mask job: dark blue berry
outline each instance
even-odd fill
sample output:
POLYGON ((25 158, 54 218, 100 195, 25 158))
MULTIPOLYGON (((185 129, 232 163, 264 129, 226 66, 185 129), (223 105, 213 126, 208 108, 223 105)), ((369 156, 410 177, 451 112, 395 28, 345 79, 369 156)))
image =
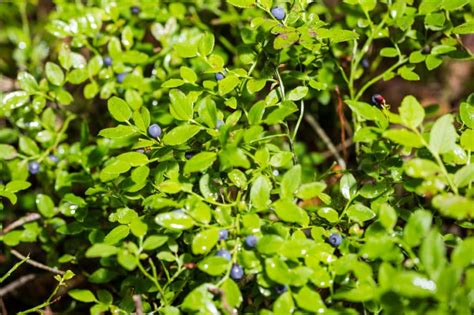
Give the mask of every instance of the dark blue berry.
POLYGON ((219 72, 217 73, 215 73, 215 79, 219 81, 224 79, 225 77, 225 75, 223 73, 219 72))
POLYGON ((363 58, 361 62, 362 67, 366 69, 368 69, 370 66, 369 60, 367 58, 363 58))
POLYGON ((331 245, 335 247, 339 246, 342 242, 342 237, 341 235, 337 233, 334 233, 329 236, 328 241, 331 245))
POLYGON ((245 239, 245 243, 247 247, 252 248, 256 246, 257 242, 257 237, 254 235, 248 235, 245 239))
POLYGON ((189 160, 190 159, 195 155, 192 153, 185 153, 185 158, 189 160))
POLYGON ((231 278, 235 280, 239 280, 243 277, 244 273, 244 272, 241 266, 237 264, 233 264, 231 269, 230 276, 231 278))
POLYGON ((35 161, 30 161, 28 165, 28 169, 31 175, 32 174, 37 174, 40 170, 40 165, 39 163, 35 161))
POLYGON ((103 58, 104 65, 108 67, 112 65, 112 58, 108 56, 103 58))
POLYGON ((126 73, 119 73, 118 75, 117 73, 116 79, 117 77, 117 82, 119 83, 123 83, 124 80, 126 76, 126 73))
POLYGON ((385 100, 383 96, 379 94, 376 94, 372 96, 371 99, 372 104, 380 106, 385 105, 385 100))
POLYGON ((50 154, 49 157, 49 158, 52 162, 57 163, 59 162, 59 158, 55 155, 54 154, 50 154))
POLYGON ((288 290, 288 286, 284 285, 277 285, 275 288, 275 292, 280 295, 284 293, 288 290))
POLYGON ((230 252, 224 249, 220 249, 222 250, 218 250, 215 255, 216 256, 222 257, 229 261, 231 260, 231 256, 230 252))
POLYGON ((218 237, 219 241, 227 240, 229 235, 229 234, 228 230, 224 229, 225 230, 221 230, 219 231, 219 235, 218 237))
POLYGON ((216 128, 219 129, 224 125, 224 121, 222 120, 217 120, 216 124, 216 128))
POLYGON ((131 13, 136 15, 140 13, 140 7, 136 6, 132 6, 130 9, 131 13))
POLYGON ((285 10, 281 7, 275 7, 271 9, 271 11, 272 15, 278 20, 282 20, 284 19, 286 15, 285 10))
POLYGON ((148 132, 151 137, 156 138, 160 136, 162 132, 162 131, 159 125, 157 124, 153 124, 148 127, 148 132))

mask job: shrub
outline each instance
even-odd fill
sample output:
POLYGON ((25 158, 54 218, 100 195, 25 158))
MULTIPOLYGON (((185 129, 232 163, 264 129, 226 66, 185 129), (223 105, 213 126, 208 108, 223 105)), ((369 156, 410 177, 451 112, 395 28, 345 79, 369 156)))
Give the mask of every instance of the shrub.
MULTIPOLYGON (((58 0, 47 16, 40 12, 27 24, 37 6, 18 2, 23 24, 18 24, 15 4, 1 4, 12 40, 4 49, 12 49, 13 62, 2 65, 6 74, 18 72, 18 89, 1 95, 0 118, 0 197, 3 221, 17 222, 6 227, 1 237, 7 252, 19 257, 30 252, 48 271, 58 273, 56 290, 37 307, 24 300, 21 310, 38 311, 50 305, 56 312, 127 313, 135 312, 216 314, 220 313, 299 314, 313 313, 344 314, 370 313, 469 314, 474 310, 474 241, 472 234, 474 210, 474 94, 460 102, 459 111, 447 113, 432 107, 423 107, 415 96, 403 95, 400 107, 373 90, 374 84, 398 77, 422 85, 446 59, 472 60, 473 54, 463 46, 463 35, 474 32, 472 2, 460 0, 384 1, 345 0, 332 6, 321 1, 219 0, 162 3, 153 1, 88 1, 88 5, 58 0), (348 136, 356 145, 351 155, 340 154, 333 141, 342 142, 343 152, 350 153, 348 136), (315 150, 327 145, 332 153, 325 158, 315 150), (69 297, 55 299, 64 285, 69 297), (33 33, 44 25, 47 32, 33 33)), ((0 281, 17 279, 19 263, 0 281)))

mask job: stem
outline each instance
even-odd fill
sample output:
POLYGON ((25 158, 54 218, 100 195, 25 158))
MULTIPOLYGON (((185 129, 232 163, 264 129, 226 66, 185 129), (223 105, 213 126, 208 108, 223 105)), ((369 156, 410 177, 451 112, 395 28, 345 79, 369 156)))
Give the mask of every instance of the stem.
POLYGON ((142 273, 144 275, 151 281, 153 282, 153 283, 157 288, 160 293, 162 299, 165 305, 165 306, 169 304, 168 303, 165 296, 163 288, 161 286, 156 278, 151 275, 146 271, 138 258, 137 259, 137 265, 139 269, 142 273))
POLYGON ((300 107, 300 114, 297 123, 293 132, 293 135, 292 140, 294 141, 296 137, 298 131, 302 120, 304 115, 305 109, 304 101, 302 99, 300 102, 301 106, 300 107))

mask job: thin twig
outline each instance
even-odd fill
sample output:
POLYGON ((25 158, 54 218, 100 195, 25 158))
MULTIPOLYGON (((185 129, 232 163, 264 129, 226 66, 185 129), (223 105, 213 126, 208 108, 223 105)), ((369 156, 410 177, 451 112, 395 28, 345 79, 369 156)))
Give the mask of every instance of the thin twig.
POLYGON ((9 293, 24 285, 34 279, 37 276, 34 274, 28 274, 26 275, 21 277, 1 288, 0 289, 0 297, 4 297, 5 296, 9 293))
POLYGON ((326 133, 317 121, 309 114, 305 114, 304 116, 306 121, 308 122, 313 129, 323 141, 334 156, 336 160, 341 167, 342 169, 346 169, 346 165, 345 161, 344 161, 326 133))
POLYGON ((25 216, 24 216, 13 222, 3 229, 4 230, 0 232, 0 236, 1 235, 5 234, 12 230, 29 222, 35 221, 41 218, 40 214, 36 213, 30 213, 25 216))
POLYGON ((138 315, 144 315, 143 310, 141 296, 138 294, 134 295, 133 294, 133 299, 135 306, 136 309, 135 314, 138 315))
MULTIPOLYGON (((30 258, 25 262, 35 267, 57 274, 63 275, 66 273, 65 272, 56 268, 52 268, 30 258)), ((13 255, 20 259, 25 259, 26 257, 14 249, 12 249, 10 250, 13 255)))
POLYGON ((346 120, 344 114, 343 104, 342 99, 339 88, 337 85, 335 90, 337 95, 337 111, 341 127, 341 141, 343 149, 344 160, 348 162, 348 152, 346 149, 346 144, 345 146, 346 139, 345 128, 346 124, 346 120))
MULTIPOLYGON (((351 138, 347 140, 346 141, 344 145, 341 143, 336 146, 336 150, 339 152, 343 151, 343 150, 348 148, 353 145, 353 142, 351 138)), ((323 158, 328 158, 332 156, 333 156, 333 152, 330 150, 325 151, 320 153, 321 154, 323 158)))
POLYGON ((0 304, 2 313, 0 314, 4 315, 8 315, 8 312, 6 308, 5 304, 2 297, 1 299, 0 297, 0 304))

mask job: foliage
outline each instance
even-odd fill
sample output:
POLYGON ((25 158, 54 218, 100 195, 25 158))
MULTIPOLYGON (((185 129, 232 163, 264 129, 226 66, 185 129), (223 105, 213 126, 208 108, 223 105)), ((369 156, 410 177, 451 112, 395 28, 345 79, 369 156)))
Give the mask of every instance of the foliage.
MULTIPOLYGON (((401 104, 370 105, 368 92, 375 83, 399 77, 411 81, 421 80, 448 59, 472 60, 472 54, 462 46, 461 36, 474 32, 472 1, 346 0, 332 7, 320 1, 220 0, 196 0, 191 2, 109 1, 68 2, 56 0, 54 10, 35 26, 27 24, 26 11, 34 3, 0 4, 22 14, 23 20, 6 19, 15 49, 14 60, 18 68, 18 90, 1 95, 0 118, 4 123, 0 132, 0 205, 3 219, 16 220, 30 211, 38 211, 42 217, 0 236, 7 249, 30 243, 42 249, 47 265, 68 271, 46 302, 29 310, 35 312, 48 305, 61 311, 73 306, 77 311, 131 313, 137 309, 132 296, 141 296, 143 311, 164 314, 195 313, 201 314, 238 313, 283 314, 297 313, 355 314, 364 312, 394 314, 469 314, 474 310, 474 240, 472 234, 474 210, 474 95, 461 102, 459 113, 443 114, 422 106, 414 96, 405 96, 401 104), (356 154, 346 170, 312 152, 299 133, 305 112, 324 118, 323 112, 334 112, 335 90, 339 92, 352 121, 356 154), (69 289, 68 296, 57 303, 53 296, 75 273, 87 278, 81 288, 69 289), (48 33, 36 38, 30 28, 45 24, 48 33)), ((335 129, 351 128, 341 119, 335 129)))

